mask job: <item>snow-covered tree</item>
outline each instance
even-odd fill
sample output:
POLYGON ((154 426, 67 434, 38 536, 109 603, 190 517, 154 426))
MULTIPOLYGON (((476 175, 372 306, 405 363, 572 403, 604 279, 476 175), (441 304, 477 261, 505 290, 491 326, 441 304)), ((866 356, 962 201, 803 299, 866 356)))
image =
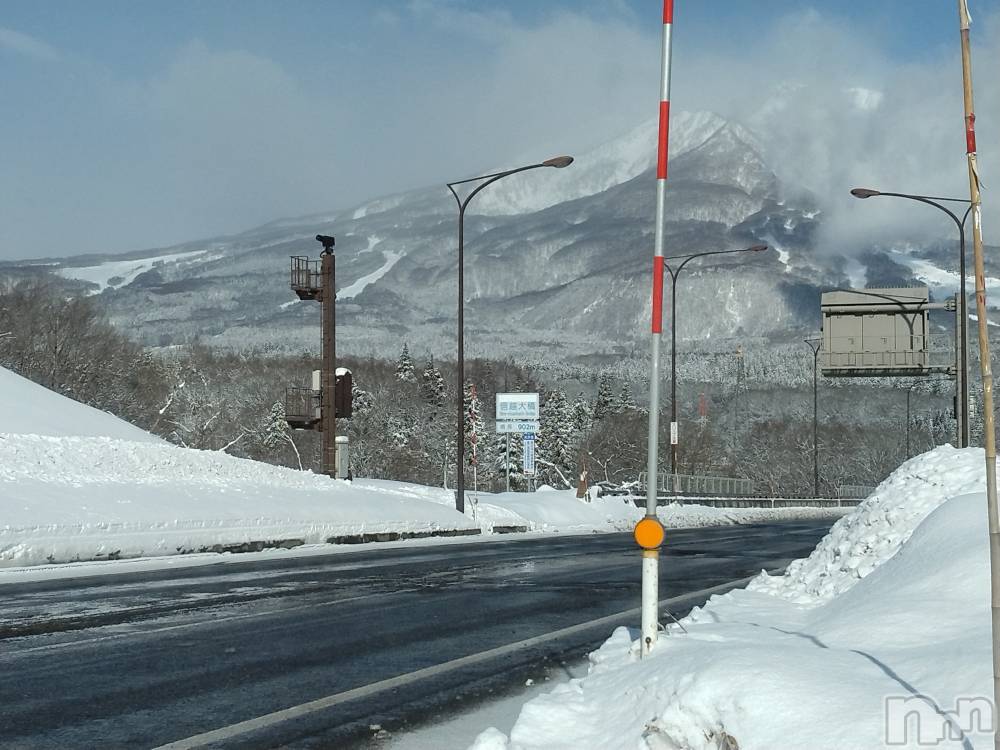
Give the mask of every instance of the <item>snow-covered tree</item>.
POLYGON ((284 403, 279 400, 274 402, 262 425, 260 441, 263 446, 269 448, 275 448, 284 443, 290 445, 295 454, 299 469, 303 469, 300 453, 291 436, 285 413, 284 403))
POLYGON ((636 409, 637 405, 632 395, 630 387, 628 383, 624 383, 615 404, 615 412, 620 413, 636 409))
MULTIPOLYGON (((482 414, 482 405, 475 388, 474 384, 466 384, 464 393, 465 415, 465 443, 466 462, 471 464, 473 455, 473 435, 477 444, 482 438, 485 426, 482 414)), ((476 454, 478 455, 478 444, 476 454)))
POLYGON ((540 431, 536 448, 540 470, 538 474, 543 481, 554 486, 570 487, 574 473, 573 439, 574 435, 571 411, 565 396, 560 390, 552 390, 547 393, 541 409, 540 431))
POLYGON ((598 388, 593 411, 593 417, 594 421, 599 421, 614 412, 614 401, 612 389, 612 379, 610 373, 602 373, 599 379, 598 388))
POLYGON ((571 408, 571 417, 574 433, 578 436, 589 431, 592 425, 592 415, 590 405, 581 391, 576 398, 571 408))
POLYGON ((415 369, 406 344, 404 343, 401 353, 397 361, 396 372, 396 378, 401 381, 406 382, 416 382, 415 369))
POLYGON ((426 402, 434 406, 442 406, 444 402, 445 392, 445 385, 443 377, 440 371, 434 364, 432 359, 428 359, 421 376, 420 389, 421 395, 426 402))

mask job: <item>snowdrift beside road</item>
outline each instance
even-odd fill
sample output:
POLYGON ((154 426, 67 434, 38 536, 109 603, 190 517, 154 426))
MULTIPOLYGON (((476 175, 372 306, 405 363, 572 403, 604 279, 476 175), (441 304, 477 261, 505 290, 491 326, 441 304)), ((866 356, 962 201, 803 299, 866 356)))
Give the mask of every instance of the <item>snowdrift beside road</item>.
POLYGON ((166 444, 161 439, 112 415, 57 394, 0 366, 0 434, 29 434, 59 437, 70 436, 103 437, 149 443, 166 444))
MULTIPOLYGON (((196 551, 293 544, 394 535, 414 536, 492 533, 501 526, 537 532, 600 532, 629 530, 643 513, 628 500, 608 498, 589 503, 578 501, 571 491, 479 495, 476 503, 470 496, 465 516, 455 511, 453 491, 389 481, 359 480, 353 483, 230 456, 221 452, 178 448, 117 418, 53 393, 0 367, 0 568, 44 563, 168 555, 196 551)), ((730 510, 672 506, 663 510, 665 524, 675 526, 716 525, 796 517, 796 511, 730 510)), ((801 511, 797 515, 817 515, 816 511, 801 511)))
POLYGON ((640 661, 630 633, 621 628, 592 656, 590 673, 526 704, 509 738, 491 728, 478 737, 474 750, 594 749, 647 750, 865 750, 890 746, 968 748, 992 748, 988 717, 952 717, 952 736, 946 724, 959 699, 984 701, 992 697, 988 557, 984 461, 981 449, 956 450, 947 445, 905 463, 864 503, 837 524, 809 558, 792 566, 784 577, 760 577, 750 588, 715 597, 684 620, 687 635, 674 628, 649 658, 640 661), (908 737, 903 723, 886 720, 887 702, 920 715, 921 738, 911 716, 908 737))
POLYGON ((40 563, 173 554, 257 542, 323 542, 331 538, 382 533, 430 534, 479 531, 475 522, 397 482, 366 488, 322 476, 229 456, 225 453, 178 448, 113 416, 65 398, 0 367, 0 568, 40 563))

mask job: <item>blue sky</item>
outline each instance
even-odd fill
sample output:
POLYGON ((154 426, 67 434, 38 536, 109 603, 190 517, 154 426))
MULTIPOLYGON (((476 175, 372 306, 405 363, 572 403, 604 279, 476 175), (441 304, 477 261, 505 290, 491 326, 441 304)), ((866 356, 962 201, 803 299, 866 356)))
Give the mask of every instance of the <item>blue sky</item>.
MULTIPOLYGON (((419 0, 400 2, 217 0, 164 2, 7 0, 0 9, 0 84, 6 96, 0 134, 5 156, 0 182, 0 259, 141 249, 245 229, 278 217, 344 207, 397 190, 441 182, 482 169, 560 151, 578 151, 613 137, 656 113, 660 1, 570 2, 419 0)), ((685 108, 710 108, 739 120, 785 80, 834 78, 843 86, 919 85, 922 74, 939 69, 957 53, 957 9, 951 0, 846 1, 814 4, 784 0, 676 0, 675 105, 685 108)), ((975 20, 990 23, 997 2, 969 1, 975 20)))

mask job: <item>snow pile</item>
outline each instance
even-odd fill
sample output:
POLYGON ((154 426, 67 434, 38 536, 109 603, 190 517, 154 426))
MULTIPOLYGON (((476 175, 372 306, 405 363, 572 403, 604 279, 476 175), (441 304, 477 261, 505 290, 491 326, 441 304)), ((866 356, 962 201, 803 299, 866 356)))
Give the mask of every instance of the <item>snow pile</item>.
POLYGON ((0 433, 11 433, 62 436, 106 437, 134 441, 165 444, 162 440, 120 419, 109 414, 56 394, 4 368, 0 368, 0 433))
MULTIPOLYGON (((495 527, 523 527, 530 532, 575 533, 600 532, 630 532, 645 513, 645 498, 638 507, 633 496, 603 496, 590 501, 577 499, 575 490, 556 490, 545 487, 533 493, 470 493, 467 500, 484 533, 492 533, 495 527)), ((807 518, 838 518, 849 510, 837 508, 717 508, 705 506, 672 504, 658 508, 658 516, 666 528, 687 528, 760 523, 807 518)), ((448 493, 445 501, 453 503, 453 497, 448 493)))
POLYGON ((48 562, 159 555, 260 542, 323 542, 336 537, 391 533, 422 534, 478 531, 472 520, 400 482, 364 487, 322 476, 233 457, 221 452, 179 449, 113 416, 62 397, 0 367, 0 566, 9 567, 48 562))
MULTIPOLYGON (((591 503, 579 501, 568 491, 483 495, 467 505, 467 516, 455 511, 453 491, 396 482, 361 480, 352 483, 209 451, 178 448, 110 415, 57 395, 0 367, 0 568, 43 563, 174 554, 247 545, 306 544, 377 535, 419 536, 483 532, 490 535, 501 526, 539 532, 600 532, 629 530, 643 513, 628 499, 610 498, 591 503)), ((664 510, 667 525, 715 525, 789 517, 784 513, 685 508, 664 510)))
POLYGON ((509 737, 492 729, 479 736, 474 750, 599 750, 746 750, 861 749, 885 747, 992 748, 989 715, 962 714, 962 705, 983 707, 992 694, 990 643, 989 573, 985 494, 967 490, 982 486, 985 465, 982 450, 944 447, 904 464, 868 501, 840 523, 815 554, 784 578, 716 597, 682 621, 687 634, 674 627, 649 657, 639 660, 632 632, 620 628, 592 657, 589 676, 563 685, 525 705, 509 737))
POLYGON ((945 445, 927 454, 910 459, 893 472, 856 511, 838 521, 809 558, 792 563, 784 576, 771 578, 766 573, 750 584, 749 589, 780 596, 805 604, 821 603, 849 589, 895 553, 923 519, 950 496, 985 491, 984 457, 980 451, 960 450, 945 445))

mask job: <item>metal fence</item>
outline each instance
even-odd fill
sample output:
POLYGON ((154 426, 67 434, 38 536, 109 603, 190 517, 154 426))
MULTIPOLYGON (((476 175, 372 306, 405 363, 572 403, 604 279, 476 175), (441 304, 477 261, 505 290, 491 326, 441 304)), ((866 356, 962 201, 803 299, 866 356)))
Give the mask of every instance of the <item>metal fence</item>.
MULTIPOLYGON (((753 480, 742 478, 660 473, 657 477, 657 494, 724 496, 728 497, 751 496, 755 495, 755 484, 753 480)), ((642 494, 646 494, 646 474, 642 473, 639 478, 642 494)))
POLYGON ((842 485, 836 488, 836 497, 842 499, 865 499, 874 491, 875 487, 866 485, 842 485))

